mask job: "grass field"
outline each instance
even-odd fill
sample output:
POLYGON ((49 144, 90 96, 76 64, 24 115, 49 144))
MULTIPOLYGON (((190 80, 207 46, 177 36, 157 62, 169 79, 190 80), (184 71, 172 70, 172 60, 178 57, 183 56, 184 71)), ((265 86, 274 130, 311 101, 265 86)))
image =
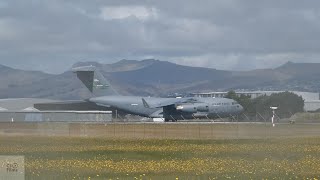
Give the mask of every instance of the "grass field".
POLYGON ((195 139, 193 140, 213 139, 217 140, 222 139, 253 139, 276 138, 309 137, 320 137, 320 123, 288 124, 290 123, 277 124, 273 128, 271 123, 108 123, 104 124, 90 123, 47 122, 29 123, 0 123, 0 135, 14 135, 53 136, 84 137, 96 137, 116 139, 188 139, 186 140, 195 139))
POLYGON ((0 155, 25 155, 25 161, 26 179, 264 179, 308 179, 320 177, 320 138, 315 137, 291 138, 251 139, 217 140, 201 140, 131 139, 117 139, 90 137, 76 137, 0 136, 0 155))

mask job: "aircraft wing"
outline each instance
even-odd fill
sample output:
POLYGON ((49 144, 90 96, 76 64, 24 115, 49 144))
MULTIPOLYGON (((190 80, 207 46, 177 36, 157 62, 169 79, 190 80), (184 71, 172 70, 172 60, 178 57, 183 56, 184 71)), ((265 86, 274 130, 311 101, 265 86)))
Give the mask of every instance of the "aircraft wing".
POLYGON ((199 102, 196 99, 192 98, 183 98, 169 99, 158 102, 153 104, 154 103, 148 103, 143 97, 142 100, 144 107, 149 108, 159 108, 167 106, 179 104, 184 103, 190 103, 199 102))

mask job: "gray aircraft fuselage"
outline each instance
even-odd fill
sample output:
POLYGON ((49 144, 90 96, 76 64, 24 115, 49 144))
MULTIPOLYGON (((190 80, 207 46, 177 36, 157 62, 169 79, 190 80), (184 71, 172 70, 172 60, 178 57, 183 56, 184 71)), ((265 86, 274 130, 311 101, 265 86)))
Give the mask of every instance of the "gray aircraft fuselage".
POLYGON ((243 107, 235 101, 231 99, 223 98, 201 98, 197 97, 187 98, 160 98, 150 97, 128 96, 104 96, 100 97, 90 98, 89 101, 101 106, 110 106, 128 113, 153 118, 164 118, 177 120, 178 119, 202 118, 205 117, 210 118, 230 116, 239 114, 243 111, 243 107), (179 103, 171 106, 171 116, 165 118, 162 111, 165 111, 165 107, 155 107, 153 108, 147 107, 143 104, 142 97, 149 105, 157 105, 161 106, 162 103, 170 102, 170 101, 174 102, 178 99, 181 101, 187 101, 192 99, 193 103, 179 103))

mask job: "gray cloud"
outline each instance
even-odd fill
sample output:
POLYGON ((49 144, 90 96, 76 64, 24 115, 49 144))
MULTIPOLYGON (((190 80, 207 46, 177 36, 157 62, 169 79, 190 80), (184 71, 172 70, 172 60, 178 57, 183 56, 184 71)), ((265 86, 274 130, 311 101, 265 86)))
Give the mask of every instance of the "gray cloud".
POLYGON ((228 0, 218 1, 208 0, 198 1, 188 0, 166 1, 122 1, 110 0, 106 1, 90 0, 74 0, 62 1, 36 0, 30 1, 8 0, 0 0, 0 63, 15 67, 27 69, 42 70, 53 73, 59 73, 64 71, 77 61, 97 61, 105 63, 110 63, 122 59, 133 59, 154 58, 162 60, 168 60, 179 64, 209 67, 220 69, 233 69, 243 70, 257 68, 267 68, 274 67, 289 60, 297 62, 320 62, 320 39, 318 35, 320 31, 320 2, 315 0, 306 1, 290 0, 277 1, 273 0, 264 1, 246 0, 228 0))

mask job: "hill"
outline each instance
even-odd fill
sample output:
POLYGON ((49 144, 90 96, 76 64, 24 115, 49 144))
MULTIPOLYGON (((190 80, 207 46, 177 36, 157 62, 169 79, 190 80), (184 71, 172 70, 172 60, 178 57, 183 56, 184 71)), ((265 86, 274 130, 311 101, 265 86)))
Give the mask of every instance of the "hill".
MULTIPOLYGON (((317 91, 320 87, 320 64, 316 63, 295 63, 289 62, 275 69, 261 69, 250 71, 226 71, 207 68, 194 67, 184 66, 164 61, 150 59, 141 61, 131 60, 122 60, 118 62, 110 64, 102 64, 95 62, 79 62, 73 66, 93 65, 99 68, 111 83, 121 94, 128 95, 159 96, 165 96, 171 93, 184 93, 214 91, 226 91, 232 89, 259 90, 287 90, 310 91, 317 91)), ((27 71, 15 69, 4 66, 0 66, 0 98, 34 97, 41 98, 64 99, 80 99, 90 97, 90 94, 72 72, 68 71, 58 75, 54 75, 36 71, 27 71)))
MULTIPOLYGON (((54 76, 52 75, 37 71, 29 71, 14 69, 6 66, 0 65, 0 97, 3 98, 7 98, 22 97, 23 91, 24 91, 26 87, 31 87, 35 85, 40 81, 46 79, 52 78, 54 76), (17 93, 20 92, 21 94, 17 93)), ((27 93, 25 94, 29 95, 31 94, 27 93)))

